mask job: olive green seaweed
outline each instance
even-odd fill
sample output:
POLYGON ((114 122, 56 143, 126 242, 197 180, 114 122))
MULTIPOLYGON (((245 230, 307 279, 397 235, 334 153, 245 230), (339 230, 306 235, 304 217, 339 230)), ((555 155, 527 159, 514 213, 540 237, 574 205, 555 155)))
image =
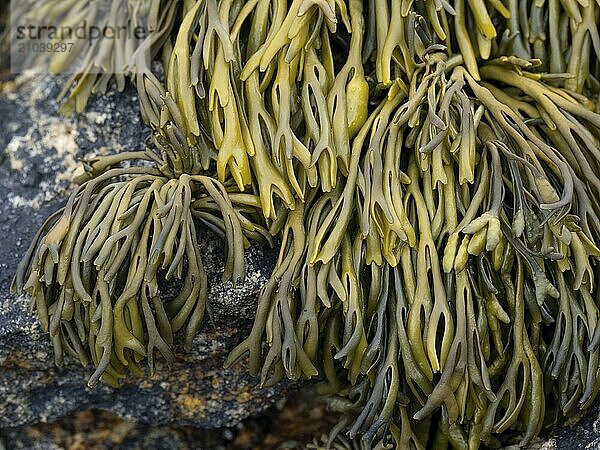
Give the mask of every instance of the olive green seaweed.
MULTIPOLYGON (((260 293, 252 331, 228 356, 226 367, 248 357, 248 370, 269 387, 284 378, 318 380, 318 389, 342 419, 329 434, 307 448, 359 449, 496 448, 510 441, 526 445, 545 428, 592 404, 600 391, 600 302, 596 296, 600 254, 600 36, 600 2, 568 0, 108 0, 107 24, 128 18, 147 25, 151 33, 135 48, 100 40, 93 49, 75 48, 88 64, 64 86, 65 111, 82 111, 91 94, 104 92, 113 77, 119 89, 129 77, 138 89, 142 117, 153 131, 145 149, 86 160, 84 173, 66 205, 44 223, 16 272, 14 288, 27 291, 43 329, 52 336, 58 365, 66 352, 96 369, 88 382, 118 385, 127 372, 141 376, 143 358, 154 371, 154 349, 172 364, 174 340, 180 333, 189 349, 207 308, 207 281, 198 248, 198 229, 213 231, 225 241, 224 279, 238 282, 244 278, 243 250, 254 242, 280 243, 277 265, 260 293), (182 280, 173 298, 161 296, 161 285, 173 276, 182 280)), ((69 24, 95 13, 85 1, 30 0, 22 14, 42 14, 55 21, 69 24)), ((57 55, 50 68, 59 71, 71 62, 57 55)))

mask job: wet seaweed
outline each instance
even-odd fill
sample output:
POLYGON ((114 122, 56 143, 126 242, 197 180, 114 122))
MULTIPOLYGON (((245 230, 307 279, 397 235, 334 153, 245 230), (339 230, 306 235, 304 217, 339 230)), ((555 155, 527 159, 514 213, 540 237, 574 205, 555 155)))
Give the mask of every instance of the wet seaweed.
MULTIPOLYGON (((266 387, 284 379, 314 379, 342 419, 329 436, 313 448, 474 448, 500 445, 510 434, 526 444, 552 423, 592 404, 599 392, 600 308, 595 295, 599 237, 600 149, 598 3, 570 0, 531 2, 488 0, 252 0, 153 1, 139 2, 154 26, 147 40, 125 58, 139 92, 142 115, 154 135, 150 148, 88 161, 86 175, 63 209, 54 214, 40 230, 15 277, 15 288, 28 290, 43 328, 53 337, 58 363, 65 352, 97 367, 90 381, 116 384, 128 369, 136 375, 145 356, 152 369, 154 348, 171 362, 174 336, 181 331, 188 347, 199 329, 206 306, 206 280, 197 246, 197 226, 212 230, 226 241, 225 279, 243 279, 243 250, 254 241, 282 241, 275 269, 259 295, 255 321, 249 336, 229 355, 226 367, 248 357, 248 368, 266 387), (182 278, 181 290, 173 300, 160 297, 159 279, 182 278), (162 59, 165 80, 143 61, 148 57, 162 59)), ((66 86, 70 100, 83 106, 92 91, 66 86)))

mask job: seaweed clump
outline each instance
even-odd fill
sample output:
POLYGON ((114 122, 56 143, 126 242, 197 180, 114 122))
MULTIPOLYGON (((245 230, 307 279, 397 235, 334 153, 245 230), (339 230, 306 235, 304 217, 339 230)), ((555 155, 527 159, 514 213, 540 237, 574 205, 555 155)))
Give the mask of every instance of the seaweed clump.
MULTIPOLYGON (((149 20, 151 33, 136 49, 117 52, 139 92, 142 115, 154 132, 149 149, 90 160, 85 180, 66 203, 40 230, 17 273, 15 286, 32 294, 32 305, 52 337, 59 362, 64 350, 97 367, 90 381, 117 383, 126 371, 140 372, 139 362, 157 349, 169 362, 174 335, 182 331, 189 346, 206 309, 206 280, 197 248, 197 225, 218 232, 227 242, 226 279, 243 279, 243 249, 253 241, 282 241, 276 268, 259 296, 255 322, 249 336, 229 355, 228 366, 247 356, 250 370, 267 386, 285 377, 295 380, 316 378, 343 418, 323 445, 345 447, 360 438, 359 448, 462 448, 495 447, 515 433, 525 445, 545 427, 593 403, 600 389, 600 304, 596 298, 600 228, 599 5, 594 1, 438 0, 313 0, 191 1, 142 0, 124 6, 132 18, 149 20), (185 280, 176 299, 162 300, 157 287, 160 279, 174 276, 185 280), (164 81, 145 61, 161 59, 164 81)), ((81 111, 91 93, 111 79, 103 59, 90 70, 77 74, 65 91, 66 103, 81 111)), ((43 2, 65 22, 76 13, 43 2)))

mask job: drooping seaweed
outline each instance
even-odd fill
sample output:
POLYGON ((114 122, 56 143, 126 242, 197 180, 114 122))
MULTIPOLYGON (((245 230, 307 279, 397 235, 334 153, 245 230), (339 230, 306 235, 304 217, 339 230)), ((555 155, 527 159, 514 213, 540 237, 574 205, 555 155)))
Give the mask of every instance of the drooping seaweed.
MULTIPOLYGON (((154 348, 171 362, 174 336, 182 331, 188 347, 199 328, 206 306, 206 280, 197 246, 197 226, 212 230, 226 240, 225 279, 243 279, 243 249, 252 242, 280 238, 281 248, 273 274, 260 293, 251 334, 229 355, 227 367, 248 356, 249 368, 266 386, 287 379, 314 379, 343 419, 318 448, 474 448, 499 445, 510 434, 526 444, 546 426, 592 404, 600 389, 600 304, 596 298, 600 202, 599 3, 570 0, 525 1, 507 0, 227 0, 111 2, 149 26, 150 33, 137 48, 121 52, 125 72, 138 88, 142 115, 154 135, 146 150, 119 154, 87 162, 86 175, 63 209, 51 216, 35 238, 15 277, 15 287, 32 294, 32 305, 55 345, 58 363, 65 352, 97 367, 90 381, 117 384, 127 369, 136 375, 145 356, 152 370, 154 348), (175 276, 184 280, 174 300, 160 297, 159 281, 175 276)), ((92 92, 105 87, 115 68, 91 54, 96 62, 65 87, 66 102, 81 110, 92 92)), ((63 10, 54 2, 32 0, 55 18, 72 21, 79 9, 63 10)))

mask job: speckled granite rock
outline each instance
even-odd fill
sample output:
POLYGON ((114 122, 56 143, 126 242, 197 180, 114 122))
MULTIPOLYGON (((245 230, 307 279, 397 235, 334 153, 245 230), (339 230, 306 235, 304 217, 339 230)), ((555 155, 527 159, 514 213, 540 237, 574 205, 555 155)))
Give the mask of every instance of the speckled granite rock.
POLYGON ((600 403, 596 401, 596 404, 587 412, 580 417, 576 417, 564 426, 557 429, 553 432, 553 437, 549 442, 555 446, 545 448, 549 450, 551 449, 564 450, 571 449, 575 450, 578 449, 595 450, 600 449, 600 403))
POLYGON ((55 368, 50 341, 27 310, 28 298, 9 295, 9 287, 16 265, 38 227, 49 213, 61 205, 70 190, 69 180, 80 167, 77 161, 84 155, 138 149, 149 133, 140 121, 135 91, 115 92, 92 101, 85 116, 66 118, 59 114, 54 100, 61 84, 45 75, 19 79, 12 89, 3 93, 0 99, 0 234, 2 242, 0 249, 0 428, 52 420, 79 409, 94 408, 108 410, 122 417, 148 423, 176 423, 207 427, 229 426, 252 414, 264 409, 282 396, 284 386, 265 390, 255 388, 256 380, 246 375, 242 366, 226 371, 221 367, 227 354, 249 330, 254 312, 256 292, 265 281, 274 258, 271 250, 264 256, 260 248, 249 251, 246 283, 235 289, 220 282, 223 263, 218 242, 207 237, 202 241, 203 253, 211 286, 212 320, 207 318, 191 353, 177 349, 178 360, 172 370, 159 366, 155 378, 129 379, 120 391, 103 386, 90 390, 84 386, 92 370, 68 359, 64 368, 55 368))

